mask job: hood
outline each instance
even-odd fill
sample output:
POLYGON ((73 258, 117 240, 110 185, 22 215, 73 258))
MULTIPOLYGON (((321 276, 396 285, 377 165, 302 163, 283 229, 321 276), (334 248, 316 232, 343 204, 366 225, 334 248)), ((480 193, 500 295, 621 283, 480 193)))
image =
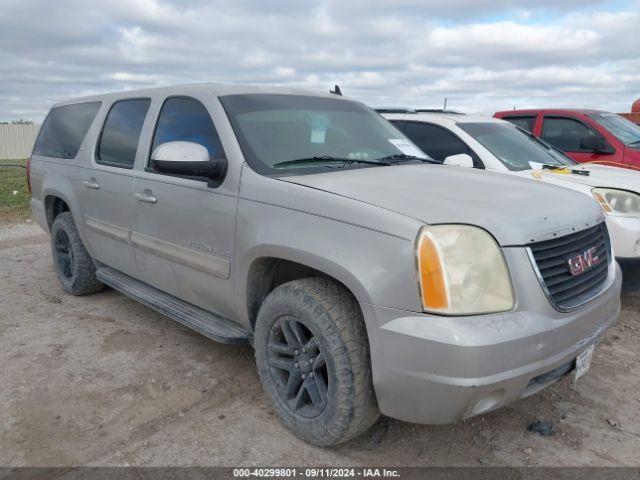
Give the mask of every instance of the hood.
POLYGON ((603 220, 603 214, 594 200, 585 195, 557 186, 536 182, 508 174, 459 167, 421 164, 365 168, 300 176, 282 177, 281 180, 328 192, 370 204, 416 219, 426 224, 454 223, 475 225, 486 229, 504 246, 522 245, 568 234, 585 228, 603 220))
POLYGON ((636 171, 624 168, 593 164, 595 165, 576 165, 570 169, 575 170, 588 171, 590 175, 586 176, 571 173, 567 174, 555 173, 550 170, 529 170, 516 173, 527 178, 537 178, 541 175, 540 179, 558 185, 569 183, 580 184, 590 187, 600 187, 621 189, 640 193, 640 171, 636 171))

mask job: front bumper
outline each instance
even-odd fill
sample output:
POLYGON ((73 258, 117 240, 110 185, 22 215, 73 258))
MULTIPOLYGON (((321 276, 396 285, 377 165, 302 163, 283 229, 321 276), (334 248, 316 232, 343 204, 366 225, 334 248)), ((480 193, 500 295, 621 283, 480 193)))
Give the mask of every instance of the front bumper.
POLYGON ((616 259, 619 264, 622 271, 623 279, 623 288, 628 291, 640 289, 640 257, 630 258, 626 258, 616 257, 616 259))
POLYGON ((640 287, 640 219, 624 217, 607 216, 606 221, 610 236, 615 257, 622 270, 623 276, 623 285, 625 290, 635 290, 640 287))
POLYGON ((640 258, 640 218, 606 216, 606 223, 610 236, 615 256, 625 258, 640 258))
POLYGON ((523 309, 501 314, 461 317, 446 317, 420 314, 388 308, 361 304, 369 330, 374 385, 381 413, 412 423, 443 424, 485 413, 541 390, 569 371, 576 356, 591 344, 595 343, 619 315, 621 278, 620 271, 616 268, 615 280, 607 291, 577 311, 563 314, 548 308, 529 309, 531 302, 522 302, 523 309))

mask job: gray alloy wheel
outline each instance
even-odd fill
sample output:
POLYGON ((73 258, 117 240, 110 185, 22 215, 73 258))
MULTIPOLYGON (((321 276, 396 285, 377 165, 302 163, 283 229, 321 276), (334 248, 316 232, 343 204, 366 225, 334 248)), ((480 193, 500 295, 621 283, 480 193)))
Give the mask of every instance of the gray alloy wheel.
POLYGON ((73 295, 83 295, 99 291, 105 286, 95 277, 95 266, 90 256, 83 245, 70 212, 61 212, 54 220, 51 230, 51 244, 53 261, 56 272, 63 287, 66 292, 73 295))
POLYGON ((375 423, 379 415, 372 383, 368 340, 361 312, 356 300, 343 286, 332 280, 320 278, 305 278, 281 285, 269 294, 260 309, 256 323, 254 340, 258 370, 262 384, 274 407, 284 424, 303 440, 318 445, 334 445, 348 440, 364 432, 375 423))

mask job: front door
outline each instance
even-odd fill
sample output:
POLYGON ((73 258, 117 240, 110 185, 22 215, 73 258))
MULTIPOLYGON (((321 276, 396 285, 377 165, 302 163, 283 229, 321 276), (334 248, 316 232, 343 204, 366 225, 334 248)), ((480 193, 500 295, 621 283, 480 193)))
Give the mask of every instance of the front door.
POLYGON ((132 170, 137 153, 140 134, 150 103, 150 99, 127 99, 115 102, 110 109, 103 126, 90 167, 85 168, 83 174, 83 186, 86 192, 83 199, 85 231, 93 258, 133 277, 139 276, 130 242, 132 219, 132 205, 133 181, 132 170))
MULTIPOLYGON (((235 231, 236 196, 226 189, 224 181, 216 188, 204 181, 181 176, 174 176, 153 171, 147 159, 144 170, 138 172, 134 181, 133 230, 131 240, 143 281, 163 291, 202 308, 227 317, 233 317, 234 301, 230 280, 235 231)), ((224 158, 224 152, 212 119, 202 102, 194 97, 167 97, 160 110, 147 158, 161 144, 173 141, 190 141, 205 146, 211 158, 224 158)))
POLYGON ((577 119, 564 116, 552 115, 545 115, 543 119, 541 138, 562 151, 574 160, 581 163, 590 162, 611 162, 616 161, 616 155, 596 153, 592 151, 581 148, 581 142, 583 138, 590 137, 597 137, 606 140, 599 133, 589 126, 577 119))

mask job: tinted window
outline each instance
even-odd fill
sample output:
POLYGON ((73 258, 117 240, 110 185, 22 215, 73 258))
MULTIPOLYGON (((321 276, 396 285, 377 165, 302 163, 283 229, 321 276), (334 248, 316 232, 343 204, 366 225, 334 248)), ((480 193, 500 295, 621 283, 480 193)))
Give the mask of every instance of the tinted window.
POLYGON ((298 95, 266 94, 243 94, 225 96, 220 98, 231 121, 246 159, 255 170, 264 174, 276 174, 295 170, 296 174, 348 168, 368 168, 376 165, 372 163, 349 163, 350 158, 371 162, 385 157, 403 154, 425 156, 406 137, 372 110, 359 103, 338 98, 298 95))
POLYGON ((453 134, 444 128, 431 124, 415 122, 403 122, 400 124, 393 123, 423 151, 433 158, 442 162, 449 156, 463 153, 470 154, 470 151, 464 142, 463 142, 453 134))
POLYGON ((150 103, 150 99, 134 99, 115 102, 110 110, 104 125, 97 152, 97 163, 128 168, 132 168, 134 162, 140 134, 150 103))
POLYGON ((623 143, 626 145, 636 145, 640 144, 640 127, 620 115, 609 113, 600 113, 589 115, 589 117, 596 121, 610 132, 623 143))
POLYGON ((534 169, 540 168, 544 165, 560 166, 573 165, 573 161, 557 150, 541 141, 531 134, 525 132, 506 122, 480 122, 476 123, 459 123, 458 126, 470 135, 488 150, 510 170, 515 171, 534 169))
POLYGON ((570 118, 550 117, 545 117, 542 132, 542 138, 551 144, 564 151, 576 152, 583 151, 579 146, 583 138, 593 136, 599 137, 598 134, 579 121, 570 118))
POLYGON ((533 132, 535 121, 536 116, 517 116, 515 117, 503 117, 503 119, 508 121, 517 126, 529 132, 533 132))
POLYGON ((52 109, 45 120, 34 147, 34 155, 67 159, 75 158, 83 140, 100 107, 101 102, 90 102, 57 107, 52 109))
POLYGON ((182 97, 174 97, 166 100, 161 110, 157 124, 151 151, 163 143, 175 141, 188 141, 197 143, 207 148, 210 158, 223 158, 224 154, 220 140, 211 118, 203 105, 198 101, 192 98, 182 97))

